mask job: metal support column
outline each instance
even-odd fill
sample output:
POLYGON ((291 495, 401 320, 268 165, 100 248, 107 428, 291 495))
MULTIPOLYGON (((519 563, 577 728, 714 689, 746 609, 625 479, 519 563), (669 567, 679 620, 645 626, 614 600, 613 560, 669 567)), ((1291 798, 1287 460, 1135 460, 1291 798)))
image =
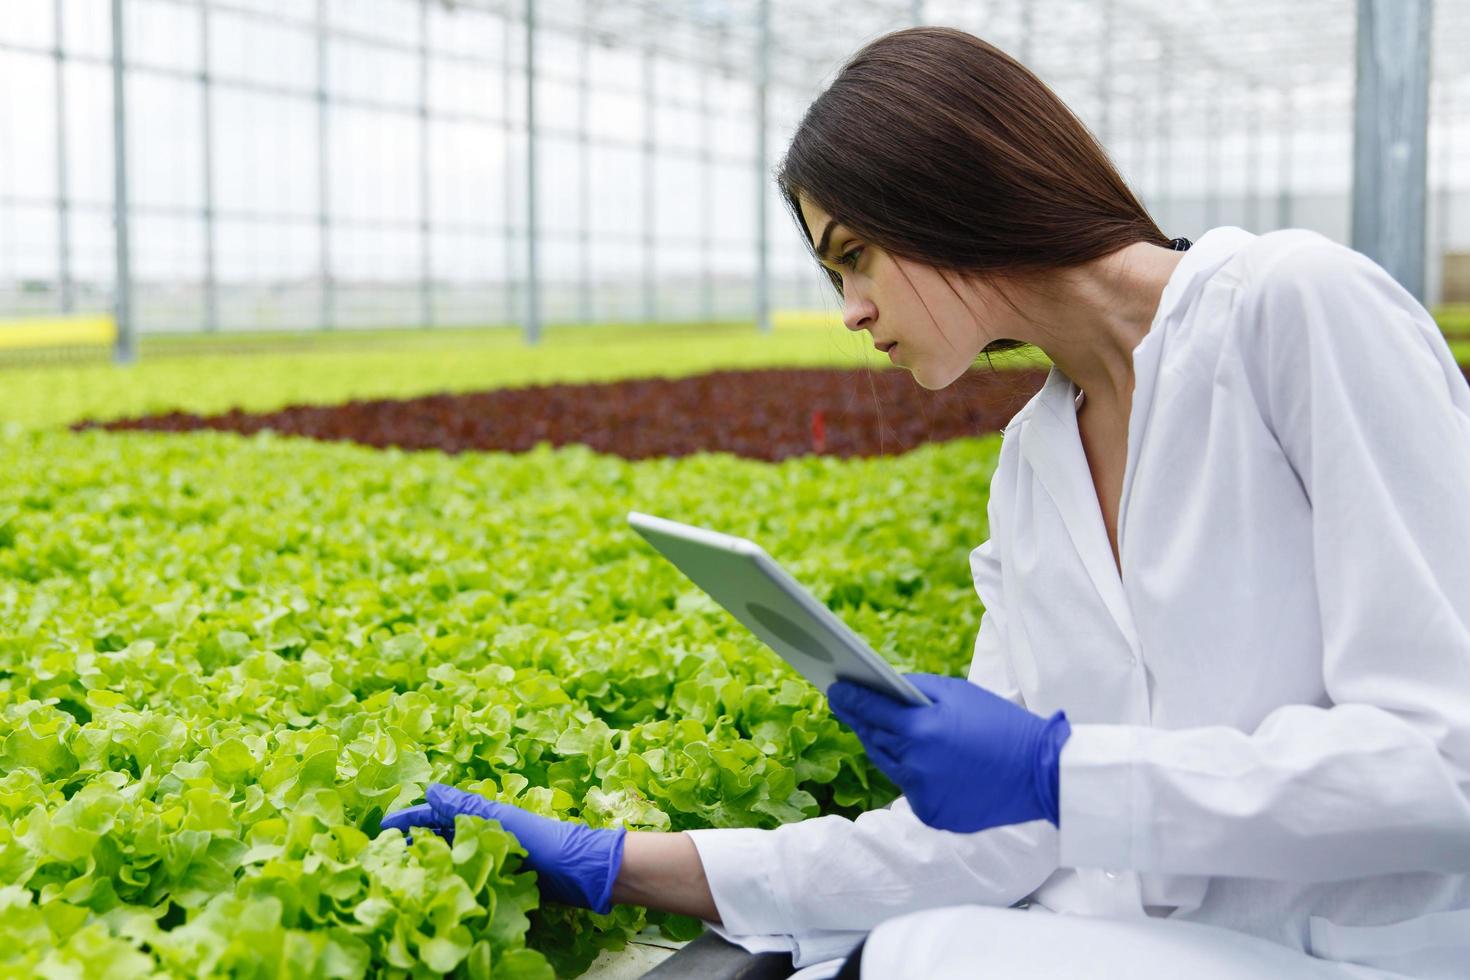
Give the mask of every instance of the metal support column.
POLYGON ((1459 147, 1457 125, 1462 95, 1456 91, 1456 84, 1447 82, 1443 85, 1442 120, 1442 130, 1441 203, 1439 207, 1440 238, 1436 260, 1439 267, 1440 295, 1437 300, 1443 303, 1443 256, 1449 249, 1455 225, 1456 210, 1455 163, 1459 147))
POLYGON ((58 286, 61 312, 71 313, 75 305, 74 288, 71 274, 70 245, 70 203, 67 154, 67 123, 65 77, 65 62, 63 0, 53 0, 55 41, 54 56, 55 61, 56 141, 57 207, 58 231, 58 286))
POLYGON ((1453 159, 1451 138, 1453 114, 1453 84, 1446 82, 1437 87, 1438 104, 1432 117, 1438 122, 1438 140, 1437 190, 1432 190, 1436 197, 1435 213, 1432 225, 1434 245, 1428 259, 1426 280, 1428 284, 1426 305, 1437 305, 1443 302, 1444 289, 1443 274, 1445 253, 1449 250, 1452 212, 1452 196, 1453 159))
POLYGON ((1221 105, 1223 98, 1220 87, 1216 87, 1206 96, 1208 102, 1205 114, 1206 130, 1204 138, 1204 202, 1205 206, 1204 225, 1205 229, 1217 228, 1220 223, 1220 182, 1221 130, 1224 113, 1221 105))
POLYGON ((419 289, 421 325, 426 328, 434 327, 436 318, 434 302, 431 199, 429 126, 429 0, 419 0, 419 58, 418 144, 420 215, 419 225, 421 256, 419 289))
POLYGON ((518 301, 518 279, 515 269, 516 257, 515 216, 520 196, 515 180, 514 165, 514 127, 512 119, 511 94, 514 88, 512 66, 514 20, 508 10, 505 15, 501 52, 503 104, 502 108, 503 138, 503 223, 504 243, 503 294, 505 325, 512 326, 522 323, 522 315, 518 301))
POLYGON ((644 124, 641 144, 642 154, 642 318, 645 323, 657 322, 658 316, 656 254, 656 197, 655 150, 656 134, 655 65, 652 39, 658 27, 651 12, 646 13, 646 39, 642 53, 642 79, 644 124))
POLYGON ((1157 218, 1162 218, 1165 224, 1172 223, 1173 215, 1163 215, 1162 210, 1168 200, 1171 212, 1174 206, 1170 196, 1172 185, 1170 170, 1170 152, 1172 104, 1170 50, 1167 38, 1161 38, 1161 48, 1158 69, 1156 135, 1157 203, 1151 209, 1157 218))
POLYGON ((1034 18, 1034 0, 1019 0, 1020 40, 1018 59, 1022 64, 1035 71, 1033 64, 1034 18))
POLYGON ((1283 89, 1280 117, 1278 123, 1278 190, 1276 206, 1276 224, 1278 228, 1289 228, 1293 220, 1293 161, 1295 116, 1292 89, 1283 89))
POLYGON ((711 124, 711 106, 709 100, 709 66, 702 65, 699 77, 698 96, 700 115, 700 131, 698 157, 700 175, 699 214, 700 296, 701 318, 708 323, 714 320, 714 291, 713 286, 711 229, 714 222, 714 190, 712 154, 713 136, 711 124))
POLYGON ((120 364, 130 364, 136 361, 138 352, 132 305, 132 287, 130 259, 129 209, 127 166, 124 21, 123 0, 111 0, 113 125, 114 131, 114 203, 116 291, 115 304, 117 335, 114 351, 114 361, 120 364))
POLYGON ((1263 185, 1261 144, 1262 140, 1262 125, 1259 90, 1253 85, 1248 91, 1249 104, 1247 118, 1245 167, 1247 178, 1247 188, 1245 213, 1249 215, 1247 229, 1260 234, 1265 230, 1265 223, 1261 214, 1263 198, 1263 185))
POLYGON ((756 116, 756 171, 757 263, 755 319, 760 333, 770 333, 772 328, 769 271, 769 229, 767 201, 767 169, 768 92, 770 65, 770 0, 758 0, 756 116))
POLYGON ((581 35, 582 48, 578 78, 578 108, 577 131, 580 165, 578 173, 579 311, 579 319, 583 325, 592 323, 595 315, 593 297, 591 249, 590 214, 592 191, 591 143, 589 129, 590 75, 591 38, 584 24, 581 35))
POLYGON ((526 296, 525 340, 528 344, 537 345, 541 338, 541 317, 539 288, 537 178, 537 128, 535 72, 535 0, 525 0, 524 10, 526 26, 525 33, 526 141, 526 221, 527 273, 525 286, 526 296))
POLYGON ((335 285, 332 272, 331 248, 329 162, 329 116, 327 59, 328 55, 328 40, 326 0, 316 0, 315 34, 317 62, 317 81, 315 95, 317 107, 318 226, 319 236, 319 268, 321 283, 319 319, 322 331, 334 329, 336 320, 335 285))
POLYGON ((1122 136, 1118 137, 1119 146, 1115 159, 1119 160, 1123 177, 1138 196, 1142 197, 1142 176, 1144 168, 1140 110, 1143 100, 1133 89, 1128 89, 1119 106, 1114 106, 1115 124, 1122 136), (1126 128, 1118 125, 1126 115, 1126 128), (1126 106, 1126 113, 1118 112, 1126 106))
POLYGON ((1375 260, 1418 299, 1424 299, 1427 135, 1431 0, 1358 0, 1357 71, 1354 140, 1352 230, 1352 246, 1375 260))
POLYGON ((219 328, 219 312, 216 258, 216 237, 214 195, 212 77, 212 63, 210 39, 210 0, 199 0, 201 65, 199 77, 201 88, 201 145, 203 169, 202 177, 204 241, 204 289, 203 302, 204 328, 206 332, 217 332, 219 328))
POLYGON ((1098 132, 1099 140, 1111 155, 1110 145, 1113 138, 1113 114, 1114 92, 1113 79, 1114 69, 1113 56, 1115 13, 1113 0, 1103 0, 1102 13, 1103 17, 1098 86, 1100 103, 1100 110, 1098 132))

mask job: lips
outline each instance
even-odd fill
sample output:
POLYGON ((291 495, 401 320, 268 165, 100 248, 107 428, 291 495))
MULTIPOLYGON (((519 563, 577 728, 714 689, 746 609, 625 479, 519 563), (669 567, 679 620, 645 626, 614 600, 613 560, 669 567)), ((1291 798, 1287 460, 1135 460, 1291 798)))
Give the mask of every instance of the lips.
POLYGON ((897 341, 893 341, 889 342, 881 342, 875 343, 875 349, 885 353, 892 349, 897 343, 897 341))

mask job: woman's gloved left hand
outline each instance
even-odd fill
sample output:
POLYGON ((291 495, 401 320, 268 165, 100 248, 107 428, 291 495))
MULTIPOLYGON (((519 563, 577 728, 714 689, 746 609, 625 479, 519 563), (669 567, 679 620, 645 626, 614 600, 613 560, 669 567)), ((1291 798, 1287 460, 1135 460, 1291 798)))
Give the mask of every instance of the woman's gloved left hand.
POLYGON ((596 828, 537 815, 511 804, 501 803, 436 782, 427 788, 425 803, 386 814, 379 823, 383 829, 398 829, 407 835, 412 827, 428 828, 453 843, 454 818, 461 814, 499 821, 527 851, 526 866, 537 872, 539 888, 545 898, 564 904, 582 906, 605 915, 611 908, 611 893, 621 867, 626 831, 621 828, 596 828))
POLYGON ((956 832, 973 832, 997 826, 1043 819, 1059 823, 1059 755, 1072 730, 1062 710, 1045 719, 967 680, 930 674, 907 674, 908 679, 934 702, 927 706, 911 706, 851 682, 837 681, 826 692, 833 714, 856 732, 874 763, 902 790, 917 817, 927 825, 956 832))

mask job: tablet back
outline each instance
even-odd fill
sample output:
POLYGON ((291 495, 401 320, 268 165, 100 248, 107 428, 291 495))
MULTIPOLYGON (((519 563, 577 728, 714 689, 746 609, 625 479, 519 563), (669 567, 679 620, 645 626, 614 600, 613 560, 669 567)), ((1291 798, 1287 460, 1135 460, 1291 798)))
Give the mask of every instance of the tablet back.
POLYGON ((628 518, 631 526, 700 587, 823 692, 838 678, 854 681, 908 703, 927 704, 929 700, 824 605, 803 588, 756 544, 741 538, 632 511, 628 518))

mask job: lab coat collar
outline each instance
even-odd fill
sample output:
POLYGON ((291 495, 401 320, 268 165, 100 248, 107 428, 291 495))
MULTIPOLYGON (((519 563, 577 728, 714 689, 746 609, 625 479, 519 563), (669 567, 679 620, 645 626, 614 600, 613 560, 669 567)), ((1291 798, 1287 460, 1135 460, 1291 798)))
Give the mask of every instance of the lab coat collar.
MULTIPOLYGON (((1143 656, 1121 577, 1116 566, 1078 428, 1075 401, 1080 388, 1058 368, 1053 365, 1041 391, 1022 416, 1021 452, 1056 504, 1069 535, 1095 588, 1136 656, 1143 656)), ((1129 493, 1152 411, 1156 377, 1171 326, 1176 314, 1217 269, 1255 236, 1240 228, 1224 227, 1208 231, 1186 252, 1168 280, 1148 332, 1133 351, 1135 381, 1129 420, 1127 454, 1119 508, 1118 531, 1120 560, 1125 577, 1128 569, 1125 531, 1129 493)))

